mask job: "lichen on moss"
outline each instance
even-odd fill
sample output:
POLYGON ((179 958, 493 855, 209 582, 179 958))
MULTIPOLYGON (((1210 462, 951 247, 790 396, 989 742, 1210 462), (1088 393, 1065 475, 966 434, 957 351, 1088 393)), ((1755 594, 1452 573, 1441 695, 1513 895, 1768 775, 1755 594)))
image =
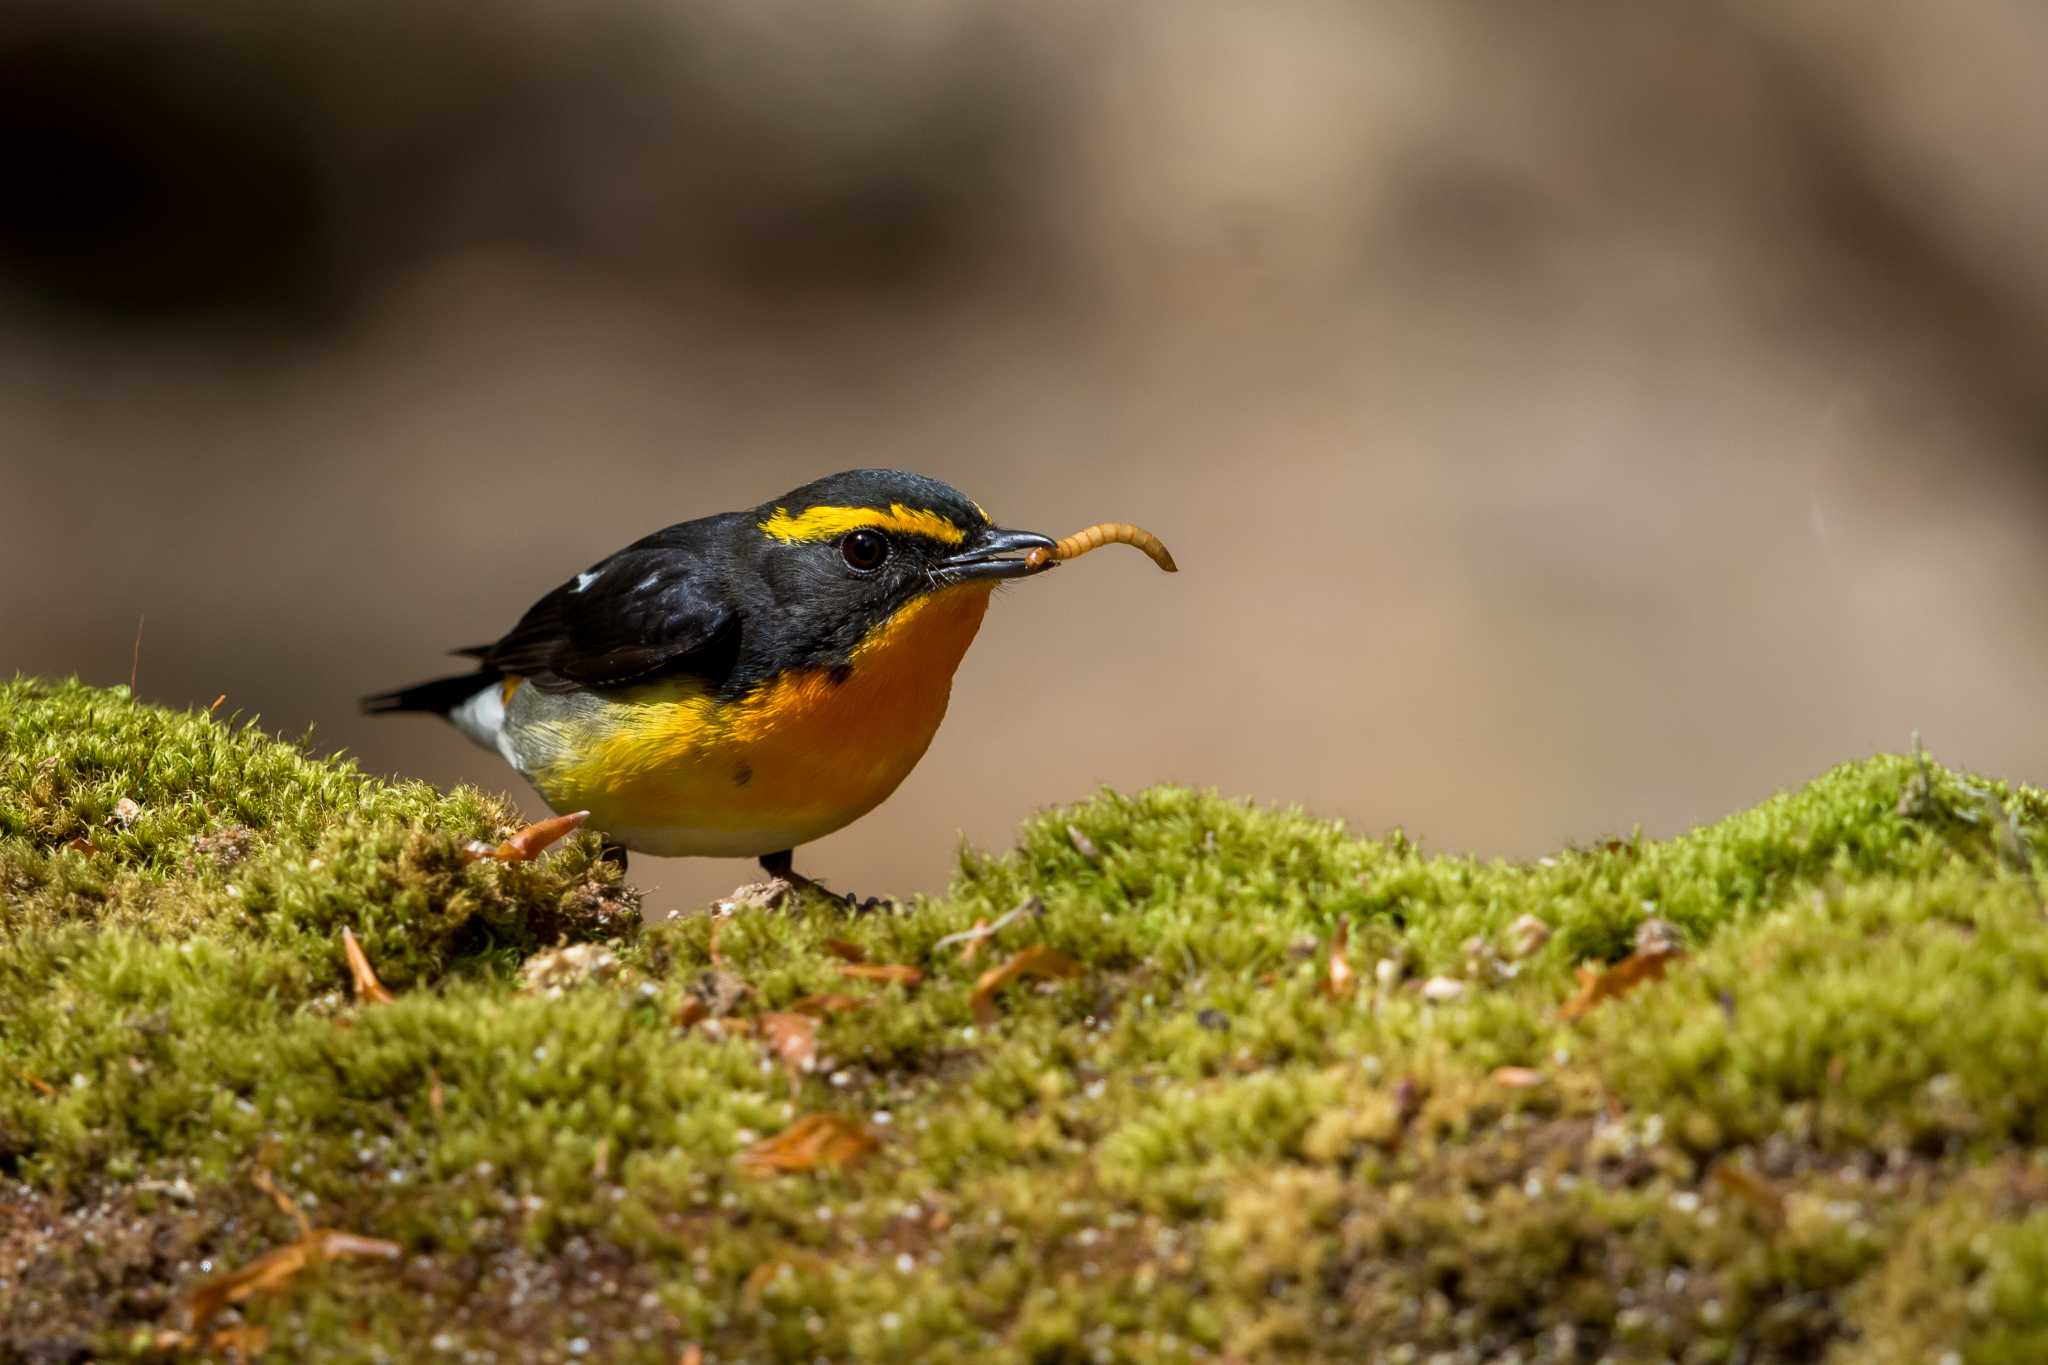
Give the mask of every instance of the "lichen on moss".
POLYGON ((969 854, 946 896, 856 917, 818 899, 638 926, 629 895, 585 835, 529 865, 464 859, 469 841, 502 837, 513 813, 489 796, 380 781, 218 715, 139 706, 120 691, 17 679, 0 696, 0 1356, 148 1353, 194 1283, 295 1235, 267 1182, 318 1223, 397 1241, 400 1263, 322 1265, 235 1310, 282 1358, 561 1357, 580 1336, 592 1358, 672 1360, 693 1341, 712 1359, 1729 1359, 2024 1360, 2048 1357, 2048 1186, 2038 1154, 2048 1102, 2037 1050, 2048 1025, 2048 939, 2038 868, 2048 797, 1899 756, 1861 761, 1678 840, 1621 839, 1522 865, 1427 856, 1402 837, 1356 838, 1334 824, 1177 788, 1106 794, 1032 820, 1009 855, 969 854), (763 1180, 736 1157, 804 1112, 847 1116, 881 1139, 864 1162, 763 1180), (1568 1022, 1575 969, 1623 957, 1648 919, 1688 954, 1659 980, 1568 1022), (979 1022, 974 984, 988 966, 1033 943, 1073 957, 1079 977, 1013 984, 979 1022), (603 942, 607 971, 521 982, 520 962, 563 942, 603 942), (352 929, 398 998, 372 1007, 350 999, 339 931, 352 929), (814 1058, 764 1047, 759 1020, 796 1006, 819 1012, 814 1058), (846 957, 921 968, 916 986, 850 979, 846 957), (945 938, 1029 904, 972 960, 945 938), (1328 955, 1341 923, 1356 984, 1333 992, 1328 955))

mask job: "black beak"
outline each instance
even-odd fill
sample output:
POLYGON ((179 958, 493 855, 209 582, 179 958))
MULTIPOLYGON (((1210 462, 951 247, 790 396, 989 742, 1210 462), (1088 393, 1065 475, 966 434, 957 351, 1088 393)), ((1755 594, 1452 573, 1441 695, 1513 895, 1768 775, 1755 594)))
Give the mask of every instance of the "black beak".
POLYGON ((940 582, 948 584, 976 580, 1021 578, 1045 571, 1058 563, 1048 556, 1039 564, 1033 565, 1023 556, 1031 550, 1052 550, 1057 542, 1041 534, 992 528, 976 535, 957 553, 937 563, 936 570, 940 582))

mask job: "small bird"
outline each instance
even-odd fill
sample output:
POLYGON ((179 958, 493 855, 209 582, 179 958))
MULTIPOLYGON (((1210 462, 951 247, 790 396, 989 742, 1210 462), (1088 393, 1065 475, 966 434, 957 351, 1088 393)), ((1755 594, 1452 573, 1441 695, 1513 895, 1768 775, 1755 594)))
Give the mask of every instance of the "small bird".
POLYGON ((769 875, 809 885, 793 868, 793 849, 849 825, 887 799, 924 755, 944 715, 954 675, 999 583, 1041 573, 1074 551, 1047 536, 998 528, 976 502, 941 481, 902 471, 863 469, 827 476, 755 508, 682 522, 627 546, 546 594, 494 644, 456 651, 477 660, 473 671, 366 698, 364 711, 436 713, 519 770, 556 812, 587 811, 615 860, 631 849, 655 855, 754 856, 769 875))

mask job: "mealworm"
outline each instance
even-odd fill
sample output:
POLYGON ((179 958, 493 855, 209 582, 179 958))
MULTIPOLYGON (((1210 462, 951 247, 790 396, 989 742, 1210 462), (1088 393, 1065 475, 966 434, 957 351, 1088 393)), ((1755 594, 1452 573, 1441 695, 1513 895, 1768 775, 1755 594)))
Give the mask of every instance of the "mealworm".
POLYGON ((1042 548, 1030 550, 1025 559, 1033 569, 1042 567, 1049 561, 1069 560, 1111 543, 1129 544, 1143 552, 1165 572, 1177 572, 1176 562, 1158 537, 1140 527, 1126 523, 1100 523, 1086 528, 1060 540, 1049 550, 1042 548))

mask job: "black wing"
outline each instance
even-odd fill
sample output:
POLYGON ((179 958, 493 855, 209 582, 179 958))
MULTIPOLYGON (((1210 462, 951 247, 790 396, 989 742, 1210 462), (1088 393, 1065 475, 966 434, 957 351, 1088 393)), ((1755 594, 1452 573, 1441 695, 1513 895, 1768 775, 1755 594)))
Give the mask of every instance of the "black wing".
POLYGON ((736 654, 739 620, 727 571, 728 557, 715 551, 715 528, 700 522, 670 528, 615 554, 541 598, 508 634, 479 655, 485 665, 549 691, 620 684, 662 672, 694 673, 718 681, 736 654))

